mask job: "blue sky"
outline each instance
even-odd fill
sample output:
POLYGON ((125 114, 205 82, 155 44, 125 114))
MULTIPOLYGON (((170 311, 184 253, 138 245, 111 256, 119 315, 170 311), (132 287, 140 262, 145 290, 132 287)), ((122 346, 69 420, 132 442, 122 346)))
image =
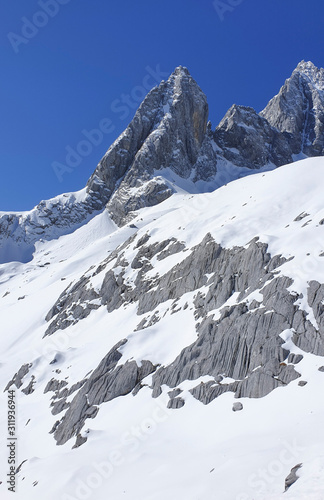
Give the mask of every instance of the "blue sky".
POLYGON ((276 93, 301 59, 310 60, 318 66, 324 67, 323 43, 324 0, 215 0, 93 0, 16 0, 3 6, 0 21, 1 88, 0 141, 0 210, 29 210, 40 201, 62 193, 81 189, 112 142, 127 126, 145 92, 180 65, 186 66, 207 96, 213 129, 233 103, 252 106, 259 112, 276 93), (65 164, 66 154, 80 146, 83 155, 74 159, 74 166, 59 176, 52 165, 65 164), (101 133, 92 135, 93 145, 86 151, 87 133, 99 128, 101 133))

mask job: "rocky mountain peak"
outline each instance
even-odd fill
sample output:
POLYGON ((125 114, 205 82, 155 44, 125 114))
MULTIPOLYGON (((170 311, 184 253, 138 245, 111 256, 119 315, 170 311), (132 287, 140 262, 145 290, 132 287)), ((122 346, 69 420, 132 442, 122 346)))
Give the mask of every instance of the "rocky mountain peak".
POLYGON ((131 122, 124 132, 109 149, 97 167, 87 186, 88 193, 101 191, 101 199, 105 200, 112 218, 119 224, 123 223, 128 213, 143 207, 161 202, 172 194, 173 189, 162 174, 170 171, 185 179, 190 176, 199 156, 206 134, 208 114, 208 106, 206 97, 186 68, 178 66, 167 81, 162 81, 160 85, 151 90, 140 106, 131 122), (155 177, 160 177, 153 185, 152 181, 155 177))
POLYGON ((278 93, 259 115, 253 108, 234 104, 229 110, 214 132, 208 122, 208 106, 206 96, 185 67, 179 65, 167 80, 163 81, 149 92, 139 107, 129 125, 110 147, 97 166, 84 189, 77 193, 67 193, 41 203, 27 213, 0 213, 0 262, 6 262, 13 258, 22 262, 29 261, 35 250, 35 243, 41 239, 48 240, 73 232, 107 207, 111 220, 120 226, 130 221, 139 209, 152 206, 162 202, 176 192, 209 192, 256 169, 268 170, 292 162, 302 156, 313 156, 324 155, 324 70, 316 67, 312 62, 301 61, 278 93))
POLYGON ((227 112, 214 132, 215 141, 221 149, 226 160, 238 166, 253 169, 258 169, 266 165, 271 164, 278 166, 292 162, 291 151, 287 138, 275 128, 271 126, 265 118, 261 116, 251 107, 241 106, 234 104, 227 112))
POLYGON ((269 103, 260 115, 268 120, 271 125, 277 128, 281 132, 290 134, 290 141, 293 153, 298 154, 302 153, 308 156, 316 156, 324 154, 324 69, 319 69, 310 62, 301 61, 275 97, 269 103))
POLYGON ((310 82, 317 86, 319 90, 324 90, 324 68, 318 68, 310 61, 306 61, 302 60, 297 66, 293 73, 293 74, 298 73, 304 77, 308 78, 310 82))

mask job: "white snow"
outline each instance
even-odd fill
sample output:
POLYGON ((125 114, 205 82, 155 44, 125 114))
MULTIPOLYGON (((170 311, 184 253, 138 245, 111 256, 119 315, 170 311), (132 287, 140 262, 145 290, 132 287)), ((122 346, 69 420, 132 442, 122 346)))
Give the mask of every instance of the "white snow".
MULTIPOLYGON (((17 500, 107 500, 163 500, 167 498, 182 500, 323 500, 324 485, 323 398, 324 374, 317 369, 324 364, 324 358, 302 352, 292 343, 290 330, 281 334, 288 348, 305 356, 296 368, 308 385, 300 387, 297 380, 261 399, 240 398, 244 410, 233 413, 234 394, 226 393, 206 406, 194 399, 188 390, 201 382, 208 382, 208 377, 194 381, 185 381, 181 385, 185 406, 177 410, 166 409, 169 389, 164 386, 162 396, 153 400, 150 387, 144 387, 135 397, 130 394, 101 405, 97 417, 86 421, 82 434, 88 437, 87 444, 72 450, 74 439, 58 447, 49 431, 63 413, 55 416, 50 413, 51 392, 43 394, 46 384, 52 377, 68 381, 68 387, 87 376, 120 339, 127 338, 127 342, 120 348, 122 363, 129 359, 165 364, 171 363, 183 348, 196 340, 195 320, 190 305, 196 292, 185 294, 178 302, 179 313, 170 314, 171 301, 160 304, 157 310, 141 316, 136 315, 136 304, 131 304, 109 313, 103 305, 77 324, 43 339, 47 325, 44 317, 64 290, 86 273, 90 277, 100 263, 117 247, 137 232, 135 239, 124 252, 129 264, 136 253, 135 245, 146 232, 150 236, 149 244, 173 237, 186 244, 187 249, 162 260, 154 259, 154 268, 148 275, 163 274, 187 257, 191 248, 201 242, 208 232, 224 247, 245 246, 256 236, 269 245, 269 253, 294 258, 280 267, 281 273, 294 279, 291 291, 307 295, 307 283, 313 279, 324 283, 324 226, 319 223, 324 217, 324 158, 311 158, 268 172, 263 172, 240 179, 207 194, 195 194, 189 181, 179 186, 176 176, 168 178, 177 188, 177 194, 157 206, 140 210, 132 226, 117 228, 105 211, 72 233, 51 241, 37 243, 32 261, 25 263, 12 262, 0 265, 1 366, 1 421, 0 464, 2 480, 0 487, 0 499, 12 499, 12 493, 7 491, 7 396, 3 389, 22 364, 32 362, 33 366, 24 381, 23 387, 35 376, 35 391, 27 396, 17 389, 18 463, 25 461, 18 476, 17 500), (284 481, 291 468, 300 463, 304 464, 298 472, 300 479, 284 494, 284 481), (143 317, 151 318, 155 312, 162 320, 150 327, 135 331, 143 317), (310 214, 299 221, 294 221, 302 212, 310 214)), ((92 286, 98 290, 109 267, 91 279, 92 286)), ((298 304, 315 320, 303 299, 298 304)), ((127 276, 131 284, 137 272, 129 269, 127 276)), ((257 291, 248 300, 258 299, 257 291)))

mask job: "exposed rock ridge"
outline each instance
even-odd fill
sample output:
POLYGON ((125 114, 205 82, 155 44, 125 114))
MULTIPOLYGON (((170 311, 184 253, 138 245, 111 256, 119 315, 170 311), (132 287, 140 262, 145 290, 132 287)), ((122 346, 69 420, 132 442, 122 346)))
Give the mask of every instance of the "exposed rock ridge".
POLYGON ((127 341, 124 339, 117 344, 103 359, 73 399, 69 408, 66 413, 56 427, 54 436, 58 444, 63 444, 74 435, 78 435, 82 428, 86 419, 95 417, 99 410, 98 406, 104 402, 107 402, 117 397, 129 394, 141 381, 144 378, 156 369, 150 361, 142 361, 141 366, 137 366, 135 361, 126 362, 125 365, 116 366, 122 354, 117 350, 127 341))
POLYGON ((247 167, 253 169, 259 169, 264 166, 271 164, 277 167, 289 163, 293 161, 291 148, 288 136, 282 133, 274 127, 262 116, 258 115, 253 108, 241 106, 233 105, 226 114, 216 129, 214 135, 215 141, 222 150, 224 158, 236 165, 242 167, 247 167))
POLYGON ((67 193, 45 201, 41 201, 35 208, 28 212, 14 213, 0 213, 0 264, 16 260, 22 262, 26 262, 30 261, 35 250, 35 243, 40 240, 51 240, 72 232, 88 221, 103 210, 108 199, 104 197, 102 191, 100 198, 98 192, 89 191, 81 195, 78 193, 67 193))
MULTIPOLYGON (((301 296, 288 290, 293 283, 291 279, 282 275, 280 266, 287 261, 280 255, 272 257, 267 250, 267 245, 254 239, 247 246, 223 249, 208 233, 202 242, 184 254, 182 261, 163 275, 147 279, 147 274, 153 267, 151 262, 153 258, 166 258, 170 255, 184 251, 183 245, 175 239, 149 244, 149 237, 132 237, 117 251, 94 269, 93 274, 103 273, 102 285, 96 299, 111 312, 127 304, 136 303, 140 322, 136 331, 163 320, 157 313, 159 305, 173 301, 165 314, 178 314, 186 307, 179 305, 180 297, 189 292, 195 292, 193 313, 196 320, 197 340, 183 349, 172 363, 166 366, 155 366, 149 360, 143 361, 141 368, 132 360, 119 364, 122 355, 119 350, 127 340, 123 340, 109 352, 89 378, 76 393, 63 418, 57 424, 54 434, 58 444, 63 444, 73 436, 79 435, 86 419, 95 416, 101 403, 140 390, 142 379, 152 372, 152 396, 159 397, 163 385, 175 390, 170 393, 169 408, 181 408, 185 403, 180 386, 186 380, 193 381, 192 395, 206 404, 229 390, 237 397, 262 397, 275 389, 286 385, 300 376, 293 366, 300 361, 301 356, 291 355, 280 335, 285 331, 290 331, 293 341, 303 350, 320 355, 324 355, 324 337, 323 308, 324 286, 314 281, 309 284, 308 300, 318 324, 318 330, 307 318, 307 314, 296 305, 301 296), (210 382, 194 386, 194 381, 203 376, 212 377, 210 382), (135 272, 132 284, 126 281, 125 276, 131 268, 135 272)), ((47 318, 52 320, 51 335, 63 325, 66 312, 70 313, 71 285, 50 312, 47 318)), ((72 301, 74 293, 85 302, 90 289, 88 278, 83 277, 73 288, 72 301)), ((57 395, 58 400, 53 407, 54 413, 66 410, 66 392, 57 395)))

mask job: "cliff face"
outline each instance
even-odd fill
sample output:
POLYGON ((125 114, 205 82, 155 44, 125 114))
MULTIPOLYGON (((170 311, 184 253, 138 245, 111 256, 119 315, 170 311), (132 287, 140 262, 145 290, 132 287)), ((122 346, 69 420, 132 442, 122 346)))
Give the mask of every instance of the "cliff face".
POLYGON ((261 116, 252 108, 233 105, 226 114, 216 129, 214 133, 215 142, 219 145, 223 152, 223 156, 230 162, 241 167, 247 167, 251 169, 259 169, 268 165, 274 165, 276 167, 293 162, 292 151, 288 137, 270 124, 271 123, 261 116))
POLYGON ((324 154, 324 68, 319 69, 310 62, 301 61, 293 72, 290 78, 288 78, 278 94, 274 97, 260 114, 263 117, 274 127, 278 129, 280 132, 287 133, 292 150, 294 154, 303 153, 308 156, 319 156, 324 154))
POLYGON ((111 195, 107 207, 113 219, 120 225, 124 223, 128 214, 146 206, 151 206, 161 202, 173 194, 175 189, 166 174, 174 174, 183 179, 192 178, 196 181, 211 178, 216 172, 216 156, 211 144, 211 138, 206 134, 208 113, 207 99, 186 68, 178 67, 168 80, 152 90, 141 104, 132 121, 120 138, 115 142, 101 161, 88 183, 88 189, 92 189, 98 178, 109 188, 111 195), (203 152, 205 164, 197 166, 203 152))

